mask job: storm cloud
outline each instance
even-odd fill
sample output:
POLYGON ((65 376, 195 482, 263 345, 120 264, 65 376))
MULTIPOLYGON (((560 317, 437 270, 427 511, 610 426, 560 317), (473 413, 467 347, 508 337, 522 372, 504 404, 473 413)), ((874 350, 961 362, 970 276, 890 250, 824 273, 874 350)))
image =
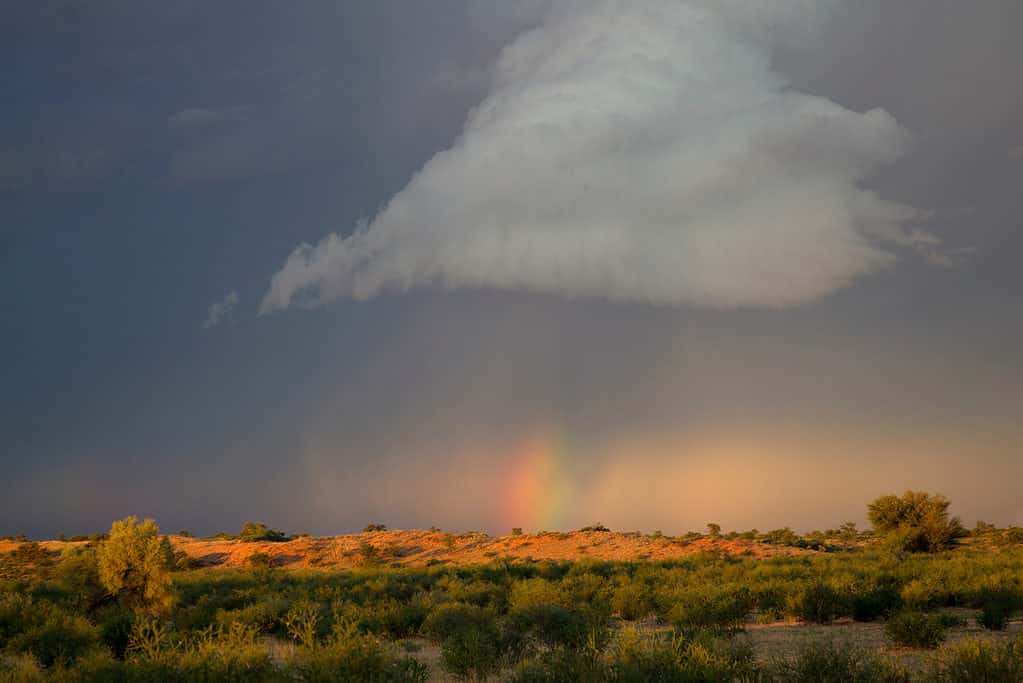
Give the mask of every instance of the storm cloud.
POLYGON ((646 0, 554 3, 534 29, 526 30, 505 47, 492 69, 489 93, 471 113, 453 147, 434 156, 378 214, 347 235, 330 234, 317 245, 299 245, 273 279, 260 308, 264 314, 297 305, 311 308, 342 298, 367 299, 384 292, 427 286, 510 289, 643 302, 714 307, 785 307, 813 301, 895 262, 900 248, 941 249, 936 238, 910 225, 926 216, 922 211, 879 197, 860 185, 879 165, 894 162, 905 152, 909 135, 881 108, 858 114, 822 97, 795 91, 772 66, 772 51, 780 42, 798 40, 824 12, 821 3, 782 1, 747 8, 743 4, 646 0))

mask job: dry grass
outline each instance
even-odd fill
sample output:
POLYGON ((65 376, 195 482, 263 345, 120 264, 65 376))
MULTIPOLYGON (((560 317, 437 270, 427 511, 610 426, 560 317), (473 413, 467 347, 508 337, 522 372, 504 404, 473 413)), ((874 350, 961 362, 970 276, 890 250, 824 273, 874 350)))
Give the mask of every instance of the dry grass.
POLYGON ((339 568, 351 568, 364 561, 360 549, 365 543, 376 547, 381 563, 420 566, 430 563, 453 564, 474 564, 502 560, 578 560, 584 558, 612 561, 651 560, 669 559, 712 550, 733 554, 761 558, 802 553, 806 551, 741 541, 718 541, 702 539, 689 543, 680 543, 667 538, 638 537, 610 532, 590 532, 492 537, 477 534, 455 535, 425 531, 386 531, 333 537, 304 538, 286 543, 243 543, 231 541, 210 541, 172 537, 172 543, 205 564, 225 566, 241 566, 246 564, 250 555, 256 552, 268 553, 279 566, 339 568))
MULTIPOLYGON (((367 543, 377 549, 379 563, 421 566, 428 564, 475 564, 501 560, 571 560, 590 559, 612 561, 664 560, 710 551, 762 559, 772 557, 813 553, 809 551, 742 540, 725 541, 703 538, 688 542, 666 537, 642 536, 612 532, 575 532, 491 537, 481 534, 446 534, 442 532, 394 530, 327 537, 304 537, 288 542, 243 542, 235 540, 193 538, 173 535, 169 537, 175 549, 183 550, 205 566, 231 568, 248 566, 250 557, 257 553, 269 554, 273 567, 346 569, 358 566, 364 561, 360 548, 367 543)), ((83 542, 44 541, 39 544, 48 550, 57 551, 83 542)), ((0 553, 13 551, 20 543, 13 541, 0 541, 0 553)))

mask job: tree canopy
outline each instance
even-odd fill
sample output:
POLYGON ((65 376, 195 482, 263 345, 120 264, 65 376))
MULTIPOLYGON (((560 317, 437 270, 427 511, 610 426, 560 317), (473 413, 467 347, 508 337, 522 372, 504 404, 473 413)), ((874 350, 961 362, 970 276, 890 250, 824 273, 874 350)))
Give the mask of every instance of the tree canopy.
POLYGON ((259 522, 245 522, 239 535, 239 540, 246 542, 268 541, 275 542, 284 542, 290 539, 285 533, 269 528, 266 524, 259 522))
POLYGON ((958 517, 949 517, 948 509, 951 503, 943 495, 934 495, 924 492, 907 491, 902 496, 890 495, 880 497, 868 505, 868 517, 875 530, 886 536, 894 547, 910 552, 936 552, 953 546, 957 539, 967 535, 958 517))
POLYGON ((140 524, 135 516, 131 516, 122 520, 113 522, 109 537, 97 550, 99 577, 102 584, 109 593, 122 599, 131 607, 137 609, 157 609, 169 606, 172 600, 170 571, 173 561, 173 553, 168 538, 160 536, 155 520, 147 519, 140 524))

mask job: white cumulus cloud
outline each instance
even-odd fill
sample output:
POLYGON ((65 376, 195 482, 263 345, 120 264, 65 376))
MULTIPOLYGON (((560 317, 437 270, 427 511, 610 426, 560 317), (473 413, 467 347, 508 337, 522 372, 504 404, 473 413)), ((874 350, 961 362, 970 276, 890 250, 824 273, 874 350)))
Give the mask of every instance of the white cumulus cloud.
POLYGON ((380 212, 348 234, 330 234, 317 245, 300 244, 275 275, 260 307, 263 313, 425 286, 510 289, 617 300, 716 307, 785 307, 813 301, 895 261, 899 250, 923 244, 936 248, 930 236, 913 226, 925 213, 880 197, 860 184, 880 165, 896 161, 906 150, 907 134, 886 111, 853 112, 823 97, 795 91, 772 66, 772 46, 798 39, 819 21, 827 3, 804 0, 583 0, 545 2, 528 2, 529 8, 547 7, 536 25, 508 43, 491 69, 488 95, 469 115, 461 135, 450 148, 434 156, 380 212))

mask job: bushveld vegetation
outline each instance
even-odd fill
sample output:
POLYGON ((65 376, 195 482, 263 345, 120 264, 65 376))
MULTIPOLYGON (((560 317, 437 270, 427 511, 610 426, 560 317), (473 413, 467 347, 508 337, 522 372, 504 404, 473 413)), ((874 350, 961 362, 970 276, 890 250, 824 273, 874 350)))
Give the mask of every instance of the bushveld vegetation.
MULTIPOLYGON (((28 540, 0 559, 0 681, 426 681, 431 675, 422 652, 433 650, 433 673, 465 680, 565 681, 1023 681, 1023 640, 1003 633, 1023 608, 1023 547, 1010 543, 1007 531, 984 526, 965 547, 950 549, 955 539, 913 546, 936 552, 911 552, 899 541, 913 521, 902 522, 847 550, 761 559, 711 552, 660 562, 609 562, 587 559, 571 562, 495 562, 470 566, 390 567, 374 552, 352 571, 274 569, 268 558, 247 569, 183 569, 154 523, 130 518, 114 524, 109 535, 66 548, 59 556, 28 540), (890 650, 922 652, 911 667, 883 652, 830 639, 806 640, 792 653, 757 652, 745 632, 784 620, 820 624, 852 620, 881 623, 890 650), (946 633, 965 625, 992 638, 945 644, 946 633)), ((905 497, 929 505, 933 498, 905 497)))

